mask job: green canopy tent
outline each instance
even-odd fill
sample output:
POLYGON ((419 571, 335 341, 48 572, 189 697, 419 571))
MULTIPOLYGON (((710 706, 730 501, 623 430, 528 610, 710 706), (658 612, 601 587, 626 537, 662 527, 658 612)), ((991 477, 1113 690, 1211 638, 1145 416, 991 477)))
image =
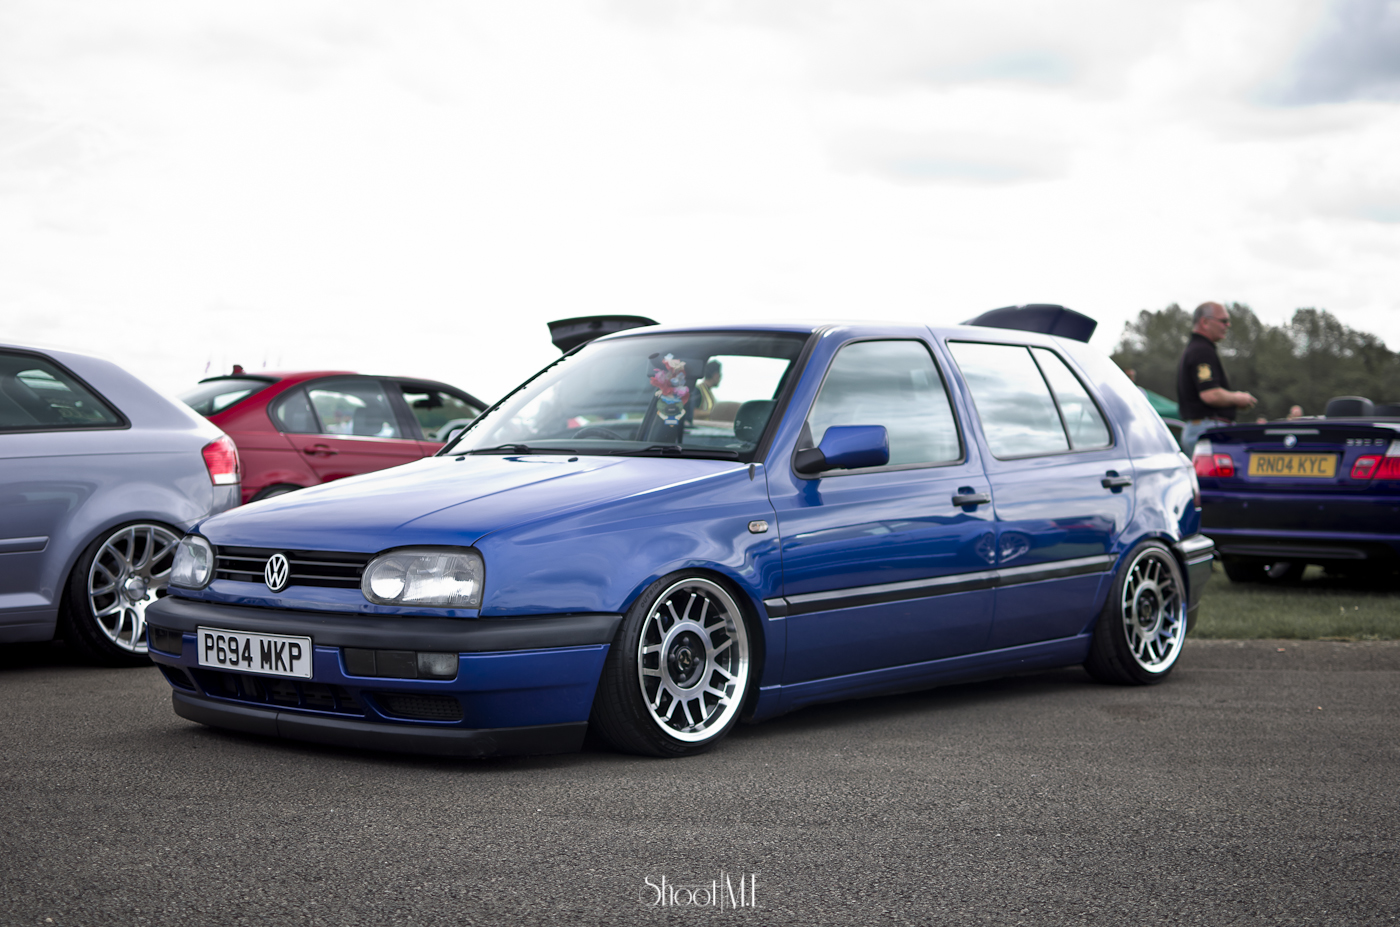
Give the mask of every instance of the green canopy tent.
POLYGON ((1180 419, 1180 411, 1177 403, 1160 394, 1147 389, 1139 388, 1157 413, 1164 418, 1180 419))

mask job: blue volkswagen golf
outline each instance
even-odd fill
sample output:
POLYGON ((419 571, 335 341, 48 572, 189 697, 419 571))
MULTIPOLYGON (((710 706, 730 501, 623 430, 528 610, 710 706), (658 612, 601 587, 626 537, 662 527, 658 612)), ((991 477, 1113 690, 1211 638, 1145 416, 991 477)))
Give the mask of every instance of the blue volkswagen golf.
POLYGON ((775 325, 717 328, 642 328, 600 338, 560 358, 487 411, 437 457, 242 507, 199 523, 180 545, 166 597, 148 609, 150 653, 172 685, 175 712, 204 725, 332 744, 438 754, 551 753, 578 749, 589 727, 618 750, 672 758, 711 748, 739 719, 758 721, 813 703, 1079 663, 1108 683, 1160 683, 1177 662, 1212 559, 1213 543, 1201 535, 1195 474, 1155 411, 1107 357, 1074 340, 995 328, 863 324, 775 325))

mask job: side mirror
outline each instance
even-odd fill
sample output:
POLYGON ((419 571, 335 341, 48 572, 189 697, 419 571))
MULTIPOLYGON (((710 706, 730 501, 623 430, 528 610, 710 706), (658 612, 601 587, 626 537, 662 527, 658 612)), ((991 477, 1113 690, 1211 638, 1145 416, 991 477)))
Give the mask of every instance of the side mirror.
POLYGON ((799 474, 815 474, 834 469, 855 469, 886 465, 889 461, 888 435, 885 426, 875 425, 830 426, 825 433, 819 447, 798 450, 794 465, 799 474))

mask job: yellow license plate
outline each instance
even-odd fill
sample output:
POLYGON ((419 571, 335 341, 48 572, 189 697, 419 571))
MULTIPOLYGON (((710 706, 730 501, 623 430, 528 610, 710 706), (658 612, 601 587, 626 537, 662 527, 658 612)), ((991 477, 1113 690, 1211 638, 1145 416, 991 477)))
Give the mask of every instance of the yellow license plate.
POLYGON ((1250 477, 1321 478, 1335 478, 1337 458, 1335 454, 1279 453, 1255 453, 1250 456, 1248 471, 1250 477))

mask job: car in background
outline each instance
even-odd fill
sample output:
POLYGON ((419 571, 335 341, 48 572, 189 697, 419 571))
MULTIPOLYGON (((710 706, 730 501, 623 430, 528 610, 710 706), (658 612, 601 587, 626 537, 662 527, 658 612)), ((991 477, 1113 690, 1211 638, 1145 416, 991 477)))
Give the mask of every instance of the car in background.
POLYGON ((469 424, 486 408, 486 404, 453 386, 421 379, 370 376, 338 371, 249 374, 239 371, 230 375, 207 378, 178 398, 230 435, 238 448, 243 464, 242 501, 250 502, 353 475, 392 467, 431 456, 454 434, 469 424))
POLYGON ((1328 402, 1325 416, 1221 427, 1205 432, 1194 449, 1193 462, 1203 497, 1202 531, 1214 539, 1227 576, 1235 582, 1300 579, 1307 564, 1321 565, 1330 573, 1368 579, 1392 576, 1400 564, 1400 405, 1377 406, 1363 397, 1339 397, 1328 402))
POLYGON ((239 504, 239 468, 236 447, 218 428, 111 362, 72 352, 0 345, 0 642, 44 641, 59 636, 84 659, 108 665, 147 665, 146 608, 164 594, 179 540, 194 523, 239 504))
POLYGON ((172 590, 152 615, 153 650, 180 716, 215 727, 357 747, 461 755, 577 750, 590 727, 618 750, 670 758, 715 745, 739 719, 761 720, 814 703, 1079 663, 1105 682, 1160 683, 1176 664, 1211 565, 1212 542, 1199 534, 1192 467, 1145 398, 1104 354, 1070 339, 993 327, 788 323, 723 327, 642 327, 603 336, 565 354, 475 421, 437 456, 234 510, 201 523, 181 543, 172 590))

